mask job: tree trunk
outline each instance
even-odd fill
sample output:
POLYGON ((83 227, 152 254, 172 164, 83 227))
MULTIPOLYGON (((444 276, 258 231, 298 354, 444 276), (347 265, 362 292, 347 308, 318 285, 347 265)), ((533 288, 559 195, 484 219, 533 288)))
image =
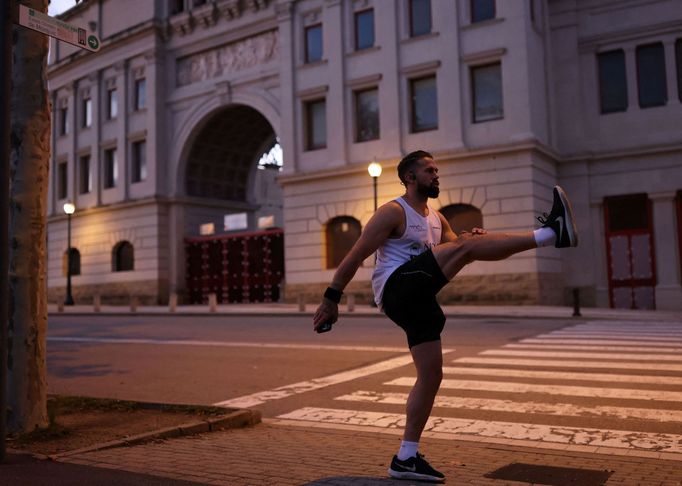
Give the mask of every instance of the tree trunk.
MULTIPOLYGON (((9 241, 10 245, 9 341, 8 364, 9 405, 8 430, 12 432, 28 432, 48 425, 46 402, 46 341, 47 319, 46 250, 46 225, 51 119, 46 77, 48 42, 46 35, 15 25, 13 35, 13 70, 11 104, 10 211, 9 241)), ((41 12, 47 12, 48 0, 22 0, 22 4, 41 12)))

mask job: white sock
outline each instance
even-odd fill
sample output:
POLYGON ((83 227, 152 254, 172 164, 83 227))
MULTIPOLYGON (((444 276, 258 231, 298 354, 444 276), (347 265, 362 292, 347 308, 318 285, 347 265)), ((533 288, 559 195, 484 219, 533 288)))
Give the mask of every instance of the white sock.
POLYGON ((542 228, 538 229, 533 232, 536 244, 539 247, 553 246, 556 241, 556 234, 551 228, 547 227, 542 228))
POLYGON ((400 448, 397 454, 399 460, 403 461, 411 457, 415 457, 417 453, 418 449, 418 442, 411 442, 402 440, 400 448))

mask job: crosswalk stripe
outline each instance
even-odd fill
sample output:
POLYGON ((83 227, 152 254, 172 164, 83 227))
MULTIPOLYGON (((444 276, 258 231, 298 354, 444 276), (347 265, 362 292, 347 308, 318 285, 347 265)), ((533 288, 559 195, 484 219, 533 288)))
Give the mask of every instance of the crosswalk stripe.
MULTIPOLYGON (((476 440, 480 437, 536 441, 542 443, 555 443, 653 451, 662 451, 674 453, 682 453, 682 435, 587 428, 580 428, 552 425, 490 421, 441 417, 431 417, 426 425, 425 431, 445 434, 454 439, 467 440, 476 440)), ((399 414, 378 412, 306 407, 278 416, 279 419, 285 420, 374 427, 385 429, 403 428, 405 424, 405 415, 399 414)))
POLYGON ((536 351, 519 351, 500 349, 482 351, 479 355, 492 356, 508 356, 531 357, 573 358, 596 359, 623 360, 662 361, 677 361, 682 362, 682 355, 673 355, 659 354, 655 355, 645 354, 592 353, 584 352, 536 351))
POLYGON ((588 345, 611 345, 627 347, 632 346, 641 346, 643 343, 650 347, 668 347, 678 345, 682 345, 682 341, 670 343, 670 341, 660 342, 648 342, 644 343, 638 340, 605 340, 583 339, 538 339, 530 338, 517 341, 521 344, 547 344, 588 345))
MULTIPOLYGON (((488 399, 465 397, 458 397, 438 395, 433 406, 440 408, 446 408, 530 414, 539 414, 576 417, 589 417, 623 419, 639 419, 660 422, 682 422, 682 411, 676 410, 651 409, 643 408, 601 406, 585 407, 567 403, 518 402, 510 400, 488 399)), ((404 393, 365 391, 360 390, 346 395, 336 397, 335 400, 371 403, 405 405, 408 395, 404 393)))
POLYGON ((504 376, 518 378, 531 378, 587 381, 598 381, 618 383, 636 383, 666 385, 682 385, 682 377, 642 375, 630 375, 603 373, 573 372, 522 370, 503 368, 485 368, 451 367, 446 366, 442 368, 445 375, 450 375, 454 374, 463 375, 490 376, 504 376))
POLYGON ((663 331, 655 332, 647 331, 647 332, 612 330, 588 330, 584 329, 580 330, 576 329, 574 330, 560 330, 554 331, 550 334, 557 335, 569 335, 580 334, 584 335, 607 334, 614 336, 627 336, 636 337, 641 336, 655 338, 664 338, 668 337, 682 339, 682 332, 663 331))
POLYGON ((631 340, 660 342, 678 345, 682 344, 682 338, 674 339, 663 337, 640 336, 638 335, 634 336, 630 335, 621 336, 609 333, 592 334, 574 333, 551 333, 549 334, 542 334, 535 336, 535 338, 546 339, 599 339, 622 340, 632 341, 631 340))
POLYGON ((573 361, 546 359, 528 359, 506 358, 478 357, 464 357, 451 361, 455 363, 481 364, 490 365, 525 366, 529 367, 578 368, 613 369, 639 370, 658 371, 673 371, 678 372, 682 371, 682 365, 663 363, 628 362, 592 361, 588 362, 580 361, 573 361))
POLYGON ((614 346, 607 345, 583 344, 579 345, 563 344, 543 344, 521 343, 503 345, 503 348, 524 349, 554 349, 596 351, 607 351, 611 352, 616 351, 664 353, 682 353, 682 348, 670 348, 640 347, 614 346))
MULTIPOLYGON (((494 392, 503 393, 529 393, 596 398, 609 398, 642 400, 665 401, 682 402, 682 392, 653 390, 612 388, 534 384, 515 382, 460 380, 443 379, 441 383, 441 389, 451 389, 494 392)), ((387 385, 412 387, 417 379, 410 377, 401 377, 385 383, 387 385)))
MULTIPOLYGON (((340 383, 351 381, 358 378, 400 367, 412 363, 412 358, 409 354, 386 360, 370 365, 310 380, 287 385, 270 390, 259 392, 253 394, 230 399, 213 404, 214 406, 244 408, 260 405, 269 401, 286 398, 294 395, 315 390, 340 383)), ((451 350, 444 350, 445 353, 451 350)))

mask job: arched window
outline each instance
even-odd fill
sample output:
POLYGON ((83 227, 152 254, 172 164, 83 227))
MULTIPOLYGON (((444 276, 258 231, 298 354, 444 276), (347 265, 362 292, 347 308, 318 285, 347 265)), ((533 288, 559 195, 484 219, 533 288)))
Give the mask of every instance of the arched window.
POLYGON ((440 211, 448 222, 454 232, 458 235, 465 231, 470 231, 475 227, 483 228, 483 219, 481 211, 477 208, 468 204, 455 204, 443 207, 440 211))
POLYGON ((360 236, 361 232, 361 223, 356 219, 349 216, 340 216, 332 219, 327 223, 326 230, 326 242, 327 268, 337 268, 338 266, 360 236))
MULTIPOLYGON (((81 274, 80 265, 80 253, 77 249, 72 247, 70 250, 71 256, 70 262, 71 266, 71 272, 70 272, 72 276, 81 274)), ((65 251, 63 255, 63 263, 62 268, 63 272, 63 276, 67 276, 67 271, 69 260, 69 252, 65 251)))
POLYGON ((134 270, 134 249, 131 243, 123 241, 116 244, 112 253, 112 270, 115 272, 134 270))

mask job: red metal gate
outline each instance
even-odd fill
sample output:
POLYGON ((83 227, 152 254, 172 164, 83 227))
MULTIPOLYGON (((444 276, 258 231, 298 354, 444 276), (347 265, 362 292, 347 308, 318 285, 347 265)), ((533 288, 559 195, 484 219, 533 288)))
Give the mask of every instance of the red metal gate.
POLYGON ((656 281, 654 248, 653 243, 652 206, 647 197, 634 197, 608 198, 605 205, 606 237, 608 264, 610 306, 614 308, 647 309, 655 309, 655 291, 656 281), (633 207, 637 209, 628 215, 627 212, 633 207), (613 213, 618 211, 623 213, 616 217, 613 213), (639 218, 632 215, 639 212, 639 218), (636 208, 637 204, 645 206, 636 208))
POLYGON ((281 229, 216 236, 186 238, 185 243, 187 286, 189 301, 193 304, 204 304, 208 302, 208 294, 216 293, 218 303, 263 302, 279 301, 281 284, 284 274, 284 235, 281 229))

